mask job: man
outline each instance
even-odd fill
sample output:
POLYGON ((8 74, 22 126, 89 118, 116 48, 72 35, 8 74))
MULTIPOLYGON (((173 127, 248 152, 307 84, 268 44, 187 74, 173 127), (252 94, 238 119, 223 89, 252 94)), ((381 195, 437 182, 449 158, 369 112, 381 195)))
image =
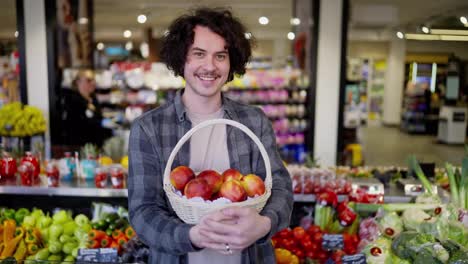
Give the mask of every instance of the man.
MULTIPOLYGON (((174 20, 163 42, 161 57, 168 67, 186 80, 185 90, 178 92, 173 101, 138 118, 132 125, 129 146, 130 165, 128 183, 130 220, 140 239, 151 248, 150 263, 275 263, 274 251, 270 242, 271 236, 279 230, 288 226, 293 202, 292 190, 290 177, 279 156, 271 123, 260 109, 232 101, 222 95, 221 88, 228 81, 232 80, 235 74, 245 74, 245 66, 251 55, 250 42, 244 36, 245 28, 228 10, 202 8, 174 20), (163 172, 170 153, 180 138, 192 127, 201 122, 213 118, 228 118, 246 125, 258 136, 265 147, 271 161, 273 185, 271 197, 260 214, 253 209, 231 208, 211 213, 205 217, 196 225, 189 225, 178 219, 168 201, 163 189, 163 172)), ((238 169, 244 174, 253 173, 265 178, 265 168, 259 150, 243 132, 235 128, 217 125, 193 135, 190 142, 180 150, 173 166, 188 165, 196 171, 211 169, 222 171, 228 168, 238 169)))

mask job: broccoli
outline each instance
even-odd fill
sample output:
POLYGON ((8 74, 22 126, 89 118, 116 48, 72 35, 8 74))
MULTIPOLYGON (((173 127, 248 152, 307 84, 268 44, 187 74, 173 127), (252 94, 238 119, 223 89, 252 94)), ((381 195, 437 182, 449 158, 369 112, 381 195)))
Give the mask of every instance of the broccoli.
POLYGON ((448 264, 468 264, 468 252, 460 250, 452 254, 447 263, 448 264))

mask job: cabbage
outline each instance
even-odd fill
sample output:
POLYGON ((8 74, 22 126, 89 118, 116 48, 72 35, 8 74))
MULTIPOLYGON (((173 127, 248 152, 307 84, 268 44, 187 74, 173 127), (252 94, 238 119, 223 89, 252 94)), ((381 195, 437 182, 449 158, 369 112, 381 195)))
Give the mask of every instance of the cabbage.
POLYGON ((381 233, 390 238, 392 238, 398 235, 399 234, 403 231, 403 223, 398 214, 394 212, 389 212, 391 213, 386 213, 379 221, 379 228, 381 233))
POLYGON ((435 223, 437 219, 436 218, 432 218, 429 214, 425 213, 423 210, 415 209, 409 210, 409 209, 404 211, 402 215, 402 219, 405 229, 410 230, 418 230, 420 225, 423 223, 435 223))

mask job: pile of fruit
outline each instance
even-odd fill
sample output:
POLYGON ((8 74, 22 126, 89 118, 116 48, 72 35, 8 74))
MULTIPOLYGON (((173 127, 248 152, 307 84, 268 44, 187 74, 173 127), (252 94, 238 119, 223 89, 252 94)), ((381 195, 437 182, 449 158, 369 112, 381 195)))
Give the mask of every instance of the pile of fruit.
POLYGON ((249 197, 253 198, 257 196, 262 196, 265 192, 265 185, 262 179, 258 176, 253 174, 243 175, 236 169, 228 169, 221 174, 213 170, 205 170, 196 175, 191 168, 184 166, 178 166, 171 171, 170 176, 170 181, 173 187, 188 199, 198 197, 206 201, 214 201, 220 198, 225 198, 232 202, 241 202, 245 200, 249 197))

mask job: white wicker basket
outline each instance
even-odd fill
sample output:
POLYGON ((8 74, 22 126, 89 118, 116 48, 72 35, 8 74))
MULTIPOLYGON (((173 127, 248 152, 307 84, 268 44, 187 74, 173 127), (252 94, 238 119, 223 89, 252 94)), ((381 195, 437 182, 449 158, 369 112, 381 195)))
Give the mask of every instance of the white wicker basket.
POLYGON ((172 151, 166 165, 163 178, 164 188, 166 194, 173 208, 180 219, 189 224, 196 224, 205 215, 210 212, 233 206, 254 208, 258 213, 262 210, 271 194, 272 182, 271 167, 268 155, 263 145, 255 134, 251 130, 241 123, 227 119, 213 119, 202 122, 190 130, 181 138, 172 151), (266 176, 264 181, 265 185, 265 192, 263 195, 241 202, 219 205, 187 200, 187 199, 176 194, 174 188, 170 182, 170 173, 173 162, 176 155, 186 141, 197 131, 208 126, 216 125, 219 124, 224 124, 233 126, 240 129, 250 137, 258 147, 263 158, 266 170, 266 176))

